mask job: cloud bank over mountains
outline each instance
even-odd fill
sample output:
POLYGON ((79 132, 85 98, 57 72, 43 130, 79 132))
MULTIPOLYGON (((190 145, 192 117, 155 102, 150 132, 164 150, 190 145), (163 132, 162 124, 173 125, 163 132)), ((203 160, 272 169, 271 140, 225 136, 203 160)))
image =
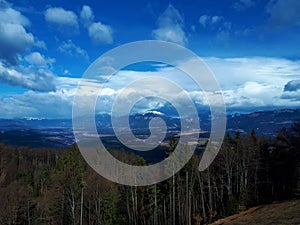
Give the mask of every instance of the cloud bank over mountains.
MULTIPOLYGON (((73 100, 80 78, 88 65, 103 53, 112 48, 131 41, 150 39, 169 41, 188 47, 193 51, 202 54, 204 60, 215 74, 222 90, 228 109, 295 107, 300 106, 300 55, 296 52, 299 36, 300 17, 299 15, 300 5, 298 0, 280 0, 261 2, 250 0, 234 0, 227 4, 221 4, 212 8, 207 2, 204 8, 183 5, 176 1, 171 4, 152 4, 140 2, 138 6, 119 6, 110 1, 104 5, 75 3, 75 6, 67 2, 56 5, 35 3, 30 6, 0 0, 0 117, 71 117, 73 100), (222 46, 222 52, 205 52, 204 49, 215 49, 222 46), (113 17, 107 13, 108 9, 114 9, 113 17)), ((97 111, 102 112, 109 112, 113 101, 120 91, 129 81, 146 76, 164 76, 182 86, 198 106, 207 106, 205 94, 180 72, 167 66, 162 65, 148 70, 125 70, 118 72, 108 87, 104 87, 97 111)), ((85 85, 91 89, 82 95, 88 103, 88 97, 102 87, 102 81, 84 80, 85 85)), ((171 93, 164 84, 149 84, 149 90, 131 90, 125 93, 127 99, 140 91, 150 92, 159 89, 171 93)), ((161 106, 161 102, 155 100, 142 102, 138 108, 145 111, 161 106)), ((184 105, 181 94, 179 93, 171 99, 184 105)))
MULTIPOLYGON (((222 90, 226 105, 228 110, 254 108, 258 109, 263 108, 298 107, 300 100, 300 91, 299 80, 294 80, 300 73, 300 62, 283 59, 271 58, 263 58, 204 58, 204 62, 209 66, 214 73, 222 90)), ((97 103, 96 112, 110 113, 113 103, 120 92, 127 85, 135 80, 150 76, 157 77, 162 77, 171 80, 181 86, 191 97, 197 107, 207 107, 208 103, 204 94, 213 95, 213 93, 205 93, 182 72, 169 66, 165 67, 161 65, 151 71, 127 70, 123 70, 119 72, 107 83, 102 83, 102 80, 85 80, 81 81, 79 78, 61 77, 57 77, 55 81, 56 91, 51 91, 48 93, 40 93, 29 91, 22 94, 15 94, 10 96, 10 100, 14 99, 18 104, 13 105, 9 99, 0 99, 1 104, 3 107, 1 113, 5 116, 5 109, 12 107, 20 110, 14 110, 11 116, 16 117, 23 115, 30 116, 39 117, 47 115, 51 117, 62 117, 69 118, 71 115, 73 101, 78 83, 83 82, 86 88, 84 93, 79 93, 86 104, 92 105, 93 103, 89 101, 91 95, 96 95, 101 88, 102 90, 97 103), (47 108, 42 107, 47 102, 47 108)), ((128 90, 122 93, 124 99, 130 99, 140 92, 151 94, 152 91, 160 90, 169 95, 171 102, 175 102, 185 107, 186 102, 182 101, 181 93, 174 94, 166 85, 154 83, 147 85, 147 90, 138 88, 128 90)), ((158 106, 163 107, 162 102, 156 98, 151 101, 144 101, 137 105, 137 109, 141 112, 154 109, 158 106)))

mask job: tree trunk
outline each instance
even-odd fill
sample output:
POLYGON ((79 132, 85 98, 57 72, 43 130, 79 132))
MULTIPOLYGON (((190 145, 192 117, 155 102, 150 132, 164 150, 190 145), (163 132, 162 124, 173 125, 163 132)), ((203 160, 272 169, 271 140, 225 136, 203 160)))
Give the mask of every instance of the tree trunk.
POLYGON ((80 225, 84 224, 83 223, 83 202, 84 198, 83 193, 83 186, 81 189, 81 201, 80 216, 80 225))
POLYGON ((177 224, 176 223, 176 215, 175 200, 175 178, 174 169, 173 171, 173 225, 177 224))

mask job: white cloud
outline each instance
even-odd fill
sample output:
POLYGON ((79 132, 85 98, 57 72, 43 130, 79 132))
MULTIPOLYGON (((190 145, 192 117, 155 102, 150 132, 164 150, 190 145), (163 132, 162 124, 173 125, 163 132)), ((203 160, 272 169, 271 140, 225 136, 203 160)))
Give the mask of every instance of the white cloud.
POLYGON ((212 26, 218 23, 224 19, 222 16, 218 16, 202 15, 199 19, 200 26, 201 24, 204 27, 212 26))
POLYGON ((191 30, 194 32, 196 32, 196 26, 195 25, 191 25, 191 30))
MULTIPOLYGON (((299 106, 300 102, 298 86, 298 82, 290 82, 289 87, 292 85, 293 91, 284 91, 285 85, 292 80, 299 80, 300 74, 300 62, 279 58, 275 58, 253 57, 255 58, 203 58, 214 73, 222 89, 226 104, 229 110, 233 108, 245 109, 249 108, 282 107, 286 107, 299 106)), ((42 93, 27 92, 23 95, 13 95, 9 101, 2 99, 2 108, 9 109, 13 101, 18 108, 6 114, 16 114, 19 109, 25 112, 32 113, 31 116, 48 115, 55 117, 71 117, 72 103, 77 90, 78 83, 81 82, 83 88, 80 91, 79 96, 82 100, 82 104, 87 107, 94 105, 91 101, 91 96, 97 94, 102 90, 101 94, 96 106, 96 112, 110 112, 113 103, 116 97, 124 87, 133 81, 151 76, 154 77, 162 77, 176 83, 185 90, 189 94, 196 104, 207 106, 208 102, 205 97, 205 93, 213 102, 214 105, 219 103, 214 101, 214 97, 215 93, 209 89, 204 93, 198 86, 181 71, 172 69, 172 67, 164 67, 160 65, 154 71, 140 71, 124 70, 119 72, 115 75, 106 83, 102 83, 104 80, 82 80, 78 78, 58 77, 54 80, 56 92, 42 93), (38 99, 35 101, 31 99, 38 99)), ((141 89, 139 86, 131 87, 122 93, 124 100, 122 104, 126 104, 126 101, 140 94, 156 95, 159 91, 169 98, 171 103, 175 102, 187 108, 187 112, 189 107, 183 97, 184 91, 175 93, 171 86, 164 83, 145 83, 141 89)), ((141 110, 141 112, 162 107, 164 103, 156 99, 148 99, 150 100, 141 101, 135 110, 141 110)), ((190 61, 185 61, 186 66, 191 66, 190 61)), ((13 75, 18 78, 22 76, 20 73, 13 75)))
POLYGON ((38 52, 28 53, 32 46, 46 48, 45 43, 35 38, 33 34, 26 31, 26 27, 30 25, 30 21, 18 11, 10 7, 10 4, 4 4, 0 9, 0 82, 11 84, 9 85, 20 86, 29 89, 44 92, 55 90, 55 83, 54 85, 55 76, 49 69, 52 63, 54 63, 54 59, 47 58, 39 53, 38 52), (22 56, 27 53, 27 56, 22 56))
POLYGON ((19 54, 23 53, 29 49, 34 43, 34 38, 33 34, 27 32, 25 27, 30 25, 30 21, 24 16, 19 12, 11 8, 6 5, 2 8, 0 8, 0 58, 7 62, 11 64, 17 64, 19 54))
POLYGON ((200 25, 204 28, 212 30, 214 30, 217 32, 216 35, 217 40, 227 43, 230 37, 231 33, 232 23, 225 20, 223 16, 219 16, 215 15, 214 16, 205 14, 205 15, 200 16, 199 20, 198 21, 200 25))
POLYGON ((238 11, 243 11, 249 8, 251 8, 255 6, 256 4, 254 0, 240 0, 236 2, 235 2, 233 6, 234 9, 238 11))
POLYGON ((45 49, 46 51, 47 47, 44 41, 39 41, 41 40, 36 39, 34 45, 34 46, 39 48, 44 49, 45 49))
POLYGON ((36 117, 39 118, 70 118, 70 115, 72 115, 72 99, 65 96, 60 93, 53 92, 47 93, 39 93, 31 91, 28 91, 22 94, 14 94, 2 99, 0 97, 0 103, 3 107, 0 108, 1 117, 12 118, 36 117))
POLYGON ((158 25, 159 27, 153 31, 153 35, 155 39, 174 42, 183 45, 184 45, 188 42, 186 35, 184 31, 184 23, 183 18, 175 7, 170 4, 164 12, 158 19, 158 25))
MULTIPOLYGON (((204 58, 204 60, 209 66, 214 73, 224 95, 225 101, 228 108, 271 107, 283 107, 296 106, 298 99, 298 105, 300 100, 295 97, 296 93, 290 94, 291 101, 289 101, 287 93, 283 93, 285 84, 289 81, 300 77, 300 65, 299 61, 294 61, 285 59, 275 58, 253 57, 255 58, 204 58)), ((120 71, 105 85, 113 89, 117 92, 123 87, 136 80, 151 76, 163 77, 177 83, 181 87, 188 92, 195 102, 200 105, 207 105, 208 103, 205 94, 215 103, 212 104, 217 104, 214 100, 215 93, 209 88, 210 83, 203 76, 202 83, 207 90, 205 93, 183 73, 168 67, 161 67, 154 71, 141 72, 139 71, 120 71)), ((186 103, 181 101, 180 94, 175 94, 163 83, 149 83, 148 88, 138 89, 129 89, 123 93, 124 104, 126 104, 125 99, 129 99, 142 93, 147 93, 151 95, 158 91, 162 91, 169 96, 172 101, 176 101, 183 105, 186 103)), ((193 64, 189 61, 184 61, 181 65, 193 70, 193 64)))
POLYGON ((79 32, 78 19, 76 14, 72 11, 63 9, 64 8, 58 7, 59 8, 53 7, 55 8, 48 8, 45 12, 45 20, 50 24, 57 28, 61 33, 66 34, 76 34, 79 32))
POLYGON ((25 60, 30 64, 34 66, 45 68, 52 65, 55 61, 55 59, 51 58, 47 58, 46 60, 45 56, 42 55, 38 52, 33 52, 26 56, 25 55, 25 60))
POLYGON ((266 8, 266 12, 270 15, 269 21, 272 26, 281 28, 285 27, 296 26, 300 26, 300 13, 299 15, 300 7, 300 1, 296 0, 279 0, 275 1, 270 1, 266 8))
POLYGON ((222 20, 223 18, 224 17, 217 16, 213 16, 211 19, 211 23, 214 24, 215 24, 222 20))
POLYGON ((223 91, 227 106, 228 107, 244 107, 242 108, 265 106, 263 107, 278 106, 285 107, 296 106, 296 102, 283 99, 282 96, 284 89, 286 83, 291 80, 294 80, 300 77, 300 62, 278 58, 273 58, 255 57, 253 58, 227 58, 223 59, 219 58, 205 58, 204 60, 209 66, 215 74, 223 91))
POLYGON ((65 69, 63 72, 64 75, 70 75, 71 74, 69 70, 65 69))
POLYGON ((84 86, 88 87, 86 92, 80 94, 84 104, 92 104, 90 96, 95 94, 95 91, 99 91, 99 85, 96 81, 92 80, 82 80, 78 78, 61 77, 57 77, 54 81, 56 87, 56 91, 44 92, 27 91, 21 94, 12 94, 6 97, 2 98, 0 96, 0 114, 4 117, 12 118, 13 117, 41 117, 60 118, 58 117, 67 118, 71 118, 72 114, 72 104, 77 90, 77 86, 80 81, 84 86))
POLYGON ((210 19, 210 16, 206 15, 202 15, 199 19, 199 23, 204 27, 206 27, 207 24, 210 19))
POLYGON ((39 69, 31 69, 29 66, 28 68, 21 66, 17 66, 13 67, 7 66, 0 62, 0 81, 15 86, 19 86, 36 91, 47 92, 51 91, 55 91, 56 89, 54 82, 56 76, 50 71, 46 69, 41 68, 39 69))
MULTIPOLYGON (((283 93, 284 88, 288 81, 299 79, 300 75, 300 62, 278 58, 273 58, 256 57, 252 58, 203 58, 214 73, 223 93, 227 107, 238 107, 242 108, 253 107, 269 107, 278 106, 283 107, 296 106, 296 99, 300 104, 300 99, 295 97, 295 93, 289 95, 293 101, 289 101, 287 93, 283 93)), ((207 105, 207 101, 202 91, 181 72, 168 68, 166 69, 162 68, 157 71, 147 72, 122 71, 117 74, 115 80, 111 80, 111 87, 118 89, 128 83, 132 82, 136 79, 142 78, 148 76, 162 76, 175 82, 190 93, 193 99, 200 104, 207 105)), ((160 90, 160 87, 164 88, 165 93, 169 91, 167 87, 162 83, 149 84, 149 90, 155 91, 160 90)), ((186 60, 181 66, 185 66, 192 69, 193 64, 186 60)), ((209 85, 203 78, 202 84, 209 91, 209 85)), ((206 91, 209 97, 214 95, 214 92, 206 91)), ((131 90, 131 95, 139 90, 131 90)), ((174 94, 174 99, 180 100, 174 94)), ((142 92, 148 92, 148 90, 143 89, 142 92)))
POLYGON ((15 10, 11 8, 3 8, 5 9, 0 9, 0 21, 3 23, 8 23, 19 24, 23 26, 28 26, 30 25, 30 21, 18 11, 15 10))
POLYGON ((256 4, 254 0, 241 0, 239 1, 247 7, 252 7, 256 5, 254 4, 256 4))
POLYGON ((90 38, 94 44, 112 44, 113 42, 113 31, 112 27, 101 22, 94 22, 94 15, 92 10, 90 6, 84 5, 81 10, 80 17, 82 23, 87 30, 90 38))
POLYGON ((94 20, 94 15, 92 10, 89 6, 85 5, 82 8, 80 15, 80 18, 83 25, 88 28, 93 22, 94 20))
POLYGON ((228 106, 241 106, 243 105, 260 107, 258 106, 272 106, 276 105, 275 99, 279 99, 278 92, 279 91, 280 92, 281 91, 281 87, 268 83, 270 84, 263 84, 252 81, 249 81, 242 85, 238 88, 237 89, 235 93, 231 93, 234 95, 228 96, 227 103, 228 106))
POLYGON ((5 98, 1 98, 0 96, 0 102, 1 106, 0 109, 0 113, 2 118, 20 118, 33 116, 38 114, 37 113, 36 108, 26 102, 22 101, 20 103, 19 97, 23 97, 23 95, 13 95, 5 98))
POLYGON ((18 59, 20 55, 30 50, 31 47, 34 46, 46 49, 46 46, 44 42, 39 40, 31 33, 27 32, 26 27, 31 25, 30 21, 18 11, 12 8, 10 8, 9 4, 4 4, 0 10, 0 58, 7 63, 15 65, 18 63, 18 59))
MULTIPOLYGON (((56 118, 71 118, 72 114, 72 106, 78 83, 81 82, 82 86, 85 87, 84 92, 81 92, 77 95, 82 99, 82 103, 88 107, 92 105, 91 98, 90 96, 97 94, 101 85, 94 80, 65 77, 58 77, 54 80, 56 87, 56 91, 44 92, 27 91, 21 94, 12 94, 3 98, 0 97, 0 114, 2 118, 31 117, 56 118)), ((105 98, 107 98, 108 102, 111 102, 110 96, 114 94, 114 90, 106 88, 102 90, 105 98)), ((98 105, 97 111, 103 110, 105 111, 109 110, 107 105, 104 106, 98 105)))
POLYGON ((18 24, 6 23, 1 23, 0 21, 0 58, 3 58, 8 62, 12 64, 16 64, 17 62, 17 57, 19 53, 23 53, 27 50, 32 46, 34 42, 34 38, 32 34, 31 33, 27 33, 25 29, 22 25, 18 24))
POLYGON ((101 22, 96 22, 98 23, 93 23, 89 26, 88 31, 90 37, 94 44, 112 44, 113 42, 112 34, 112 30, 110 26, 102 24, 101 22))
MULTIPOLYGON (((300 62, 286 59, 276 58, 255 57, 251 58, 203 58, 215 75, 219 83, 221 88, 230 98, 228 98, 233 105, 233 103, 230 99, 236 100, 236 105, 240 103, 240 106, 247 107, 247 105, 241 105, 248 101, 254 103, 255 102, 265 104, 266 106, 275 104, 289 104, 289 102, 284 102, 280 101, 280 97, 283 91, 285 86, 289 81, 299 79, 300 75, 300 62), (279 99, 276 103, 275 99, 279 99)), ((161 68, 156 71, 141 72, 127 71, 121 71, 108 83, 113 87, 119 89, 127 83, 132 82, 137 79, 149 76, 162 76, 177 83, 178 84, 190 93, 199 90, 199 89, 186 75, 179 71, 168 67, 169 68, 161 68)), ((193 63, 189 61, 183 61, 181 66, 189 68, 193 71, 193 63)), ((164 87, 164 84, 151 84, 154 91, 160 88, 160 86, 164 87)), ((206 82, 203 76, 202 83, 208 91, 209 89, 209 83, 206 82)))
POLYGON ((58 48, 57 50, 60 52, 61 52, 72 57, 76 57, 86 59, 84 60, 89 61, 89 57, 87 52, 83 49, 82 49, 73 43, 72 40, 68 40, 67 42, 63 42, 58 48))
POLYGON ((300 62, 286 59, 277 58, 255 57, 250 58, 204 58, 204 60, 209 66, 216 75, 221 85, 225 86, 222 88, 230 87, 234 87, 238 85, 253 81, 260 83, 271 83, 278 86, 282 88, 288 81, 296 78, 300 76, 300 62))

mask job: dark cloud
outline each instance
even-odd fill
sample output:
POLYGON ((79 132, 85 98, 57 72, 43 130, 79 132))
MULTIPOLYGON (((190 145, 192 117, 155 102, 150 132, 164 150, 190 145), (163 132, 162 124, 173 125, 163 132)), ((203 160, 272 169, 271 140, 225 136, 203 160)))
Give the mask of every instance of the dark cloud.
POLYGON ((300 92, 284 92, 281 96, 280 98, 283 99, 290 101, 290 103, 297 102, 299 102, 300 100, 300 92))
POLYGON ((300 101, 300 80, 290 80, 284 87, 284 91, 282 95, 281 94, 281 99, 284 99, 289 100, 293 102, 297 102, 300 101))
POLYGON ((284 87, 284 92, 292 92, 300 90, 300 80, 292 80, 288 82, 284 87))

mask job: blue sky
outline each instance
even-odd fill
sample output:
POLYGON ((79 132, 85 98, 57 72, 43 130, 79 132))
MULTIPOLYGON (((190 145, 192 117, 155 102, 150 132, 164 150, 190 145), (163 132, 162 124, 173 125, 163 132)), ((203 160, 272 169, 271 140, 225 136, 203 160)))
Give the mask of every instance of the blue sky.
MULTIPOLYGON (((172 1, 159 0, 119 1, 14 1, 0 1, 0 118, 29 117, 68 118, 72 116, 72 104, 78 82, 89 65, 102 54, 111 49, 128 42, 153 39, 169 41, 185 46, 199 55, 209 66, 216 76, 223 91, 227 109, 237 110, 298 107, 300 102, 300 0, 250 0, 206 1, 202 0, 172 1)), ((106 99, 109 103, 117 93, 122 83, 120 78, 118 85, 106 89, 106 99)), ((188 91, 194 100, 200 104, 206 104, 201 93, 188 88, 188 91)), ((134 71, 128 70, 119 74, 126 78, 133 75, 134 71)), ((180 76, 175 70, 174 74, 181 83, 180 76)), ((156 73, 164 73, 167 68, 163 68, 156 73)), ((94 81, 85 81, 90 84, 94 81)))

